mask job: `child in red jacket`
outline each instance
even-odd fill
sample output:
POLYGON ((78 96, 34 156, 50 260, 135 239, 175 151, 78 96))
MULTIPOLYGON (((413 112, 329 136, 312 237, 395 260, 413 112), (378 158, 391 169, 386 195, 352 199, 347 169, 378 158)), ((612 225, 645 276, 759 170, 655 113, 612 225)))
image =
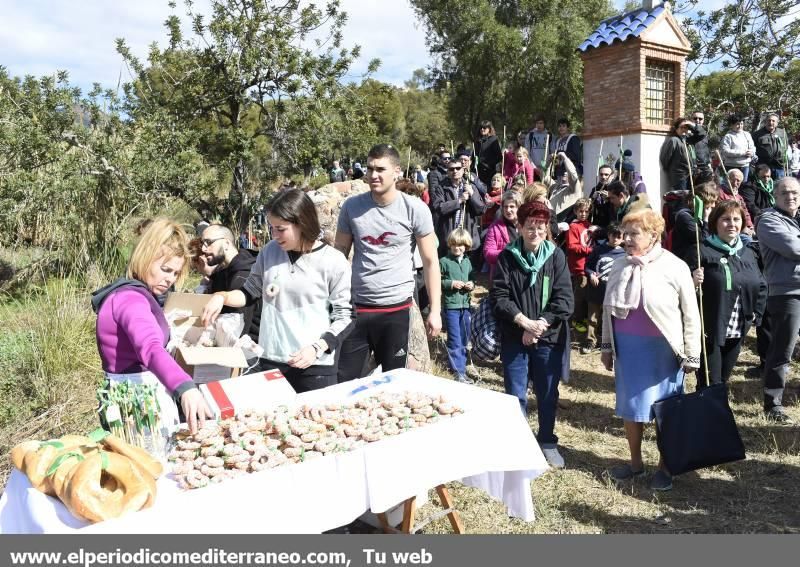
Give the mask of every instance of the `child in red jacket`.
POLYGON ((584 270, 586 261, 592 250, 593 242, 592 234, 596 228, 588 220, 591 203, 588 198, 580 198, 575 203, 573 209, 576 218, 570 225, 566 240, 567 262, 571 275, 574 298, 573 325, 576 331, 582 333, 586 332, 587 303, 586 292, 588 280, 584 270))

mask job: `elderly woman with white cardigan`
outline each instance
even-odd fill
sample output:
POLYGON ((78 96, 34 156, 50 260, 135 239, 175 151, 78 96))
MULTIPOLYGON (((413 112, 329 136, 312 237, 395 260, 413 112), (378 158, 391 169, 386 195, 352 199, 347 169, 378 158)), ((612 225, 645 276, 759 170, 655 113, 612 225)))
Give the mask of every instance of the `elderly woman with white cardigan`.
MULTIPOLYGON (((630 464, 612 468, 609 476, 618 481, 630 479, 644 473, 641 449, 644 425, 653 419, 652 404, 682 391, 684 373, 696 370, 700 365, 701 343, 701 325, 694 284, 688 266, 680 259, 660 246, 660 236, 664 228, 664 222, 660 214, 650 209, 627 214, 622 224, 626 256, 615 261, 610 273, 605 297, 601 357, 605 368, 615 371, 616 391, 616 414, 623 419, 631 456, 630 464)), ((649 484, 653 490, 665 491, 672 489, 672 478, 660 459, 659 468, 649 484)))

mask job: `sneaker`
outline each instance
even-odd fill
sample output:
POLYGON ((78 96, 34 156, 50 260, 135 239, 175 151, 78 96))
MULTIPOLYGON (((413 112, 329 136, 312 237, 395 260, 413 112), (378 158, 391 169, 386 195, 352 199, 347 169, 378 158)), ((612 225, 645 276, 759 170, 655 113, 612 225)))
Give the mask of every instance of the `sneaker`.
POLYGON ((668 474, 662 470, 658 470, 653 476, 650 484, 650 488, 655 491, 670 491, 672 488, 672 477, 668 474))
POLYGON ((765 411, 765 416, 767 420, 772 421, 778 423, 788 424, 792 424, 793 420, 786 413, 783 406, 775 406, 765 411))
POLYGON ((560 469, 565 467, 565 462, 563 458, 560 454, 557 448, 548 448, 544 449, 541 449, 547 461, 550 466, 556 469, 560 469))
POLYGON ((474 381, 466 376, 467 375, 458 375, 455 377, 455 381, 465 384, 474 384, 474 381))
POLYGON ((643 475, 645 471, 644 468, 635 471, 630 464, 626 464, 613 467, 609 469, 608 474, 611 479, 618 482, 629 480, 643 475))

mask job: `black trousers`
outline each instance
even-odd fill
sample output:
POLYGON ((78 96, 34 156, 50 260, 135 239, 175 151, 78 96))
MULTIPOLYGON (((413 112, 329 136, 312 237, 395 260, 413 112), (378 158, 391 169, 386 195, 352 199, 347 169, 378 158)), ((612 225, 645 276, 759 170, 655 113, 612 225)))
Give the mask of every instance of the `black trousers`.
POLYGON ((765 309, 762 317, 761 324, 756 329, 756 349, 761 365, 763 366, 767 356, 767 351, 772 338, 772 326, 771 317, 768 309, 765 309))
MULTIPOLYGON (((266 359, 261 358, 256 369, 252 372, 264 372, 275 369, 279 369, 293 388, 298 394, 309 391, 323 388, 337 384, 337 377, 335 373, 328 375, 323 375, 313 374, 313 369, 308 369, 304 370, 291 367, 287 365, 266 359)), ((327 367, 323 371, 329 371, 327 367)))
POLYGON ((410 323, 410 308, 391 311, 371 310, 365 311, 357 307, 355 325, 353 330, 340 346, 340 354, 338 370, 338 382, 340 383, 362 377, 367 373, 370 353, 374 354, 376 364, 381 366, 382 372, 405 367, 408 355, 410 323))
POLYGON ((767 308, 770 313, 773 335, 767 351, 764 372, 764 407, 767 411, 773 407, 782 405, 782 396, 790 368, 790 364, 800 328, 800 296, 790 295, 770 296, 767 301, 767 308))
POLYGON ((706 340, 706 356, 708 360, 708 376, 710 384, 706 381, 705 368, 705 363, 701 356, 701 365, 698 371, 697 378, 697 388, 702 389, 712 384, 727 383, 737 360, 742 346, 743 338, 739 338, 727 339, 722 346, 716 345, 716 341, 706 340))

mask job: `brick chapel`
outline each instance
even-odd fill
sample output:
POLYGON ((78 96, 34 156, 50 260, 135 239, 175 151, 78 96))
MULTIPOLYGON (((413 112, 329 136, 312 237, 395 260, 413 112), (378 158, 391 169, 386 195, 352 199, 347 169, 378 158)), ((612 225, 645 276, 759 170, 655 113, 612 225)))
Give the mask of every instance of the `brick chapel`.
POLYGON ((691 49, 689 42, 671 12, 669 3, 645 0, 640 8, 623 15, 606 19, 579 47, 584 66, 584 126, 581 134, 583 141, 584 185, 587 191, 596 184, 599 158, 613 166, 619 154, 620 138, 623 148, 633 151, 632 160, 647 186, 649 198, 654 207, 660 207, 661 197, 667 189, 667 180, 659 165, 659 151, 673 120, 683 115, 685 103, 685 80, 686 58, 691 49))

